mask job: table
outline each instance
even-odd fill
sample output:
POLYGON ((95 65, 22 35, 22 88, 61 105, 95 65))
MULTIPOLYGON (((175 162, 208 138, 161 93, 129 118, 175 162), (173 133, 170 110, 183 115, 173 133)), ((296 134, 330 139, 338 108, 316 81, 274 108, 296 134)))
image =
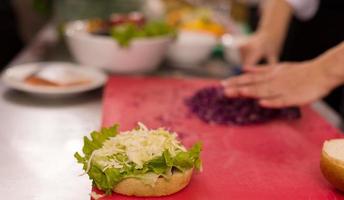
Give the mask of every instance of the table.
MULTIPOLYGON (((0 83, 0 158, 2 159, 0 167, 0 191, 2 195, 2 199, 11 200, 23 199, 28 200, 46 200, 51 199, 64 200, 88 199, 91 188, 91 183, 86 176, 77 176, 82 173, 81 166, 77 164, 73 156, 74 152, 80 150, 82 146, 82 137, 86 135, 91 131, 100 127, 101 121, 101 99, 102 93, 101 89, 80 95, 62 99, 47 99, 10 90, 0 83)), ((11 62, 9 66, 21 63, 45 60, 56 60, 63 61, 71 60, 64 46, 59 46, 57 33, 52 25, 47 25, 37 36, 35 40, 26 48, 11 62)), ((312 106, 318 111, 333 125, 338 127, 342 124, 340 118, 322 102, 317 102, 312 106)), ((163 69, 155 74, 161 75, 170 74, 176 76, 191 75, 180 70, 170 69, 163 69)), ((209 75, 214 76, 223 74, 221 70, 209 75)))

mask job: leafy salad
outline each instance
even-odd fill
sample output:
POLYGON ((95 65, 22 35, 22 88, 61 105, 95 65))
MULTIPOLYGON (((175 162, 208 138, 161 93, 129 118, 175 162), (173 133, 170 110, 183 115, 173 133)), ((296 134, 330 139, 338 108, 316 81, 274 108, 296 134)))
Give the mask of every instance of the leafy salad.
POLYGON ((171 35, 172 36, 176 35, 176 31, 173 28, 162 21, 151 21, 142 26, 138 26, 132 23, 128 23, 116 26, 111 29, 110 33, 112 37, 113 38, 122 46, 128 46, 133 39, 138 38, 149 38, 167 35, 171 35))
POLYGON ((183 172, 192 168, 201 169, 201 162, 200 158, 201 144, 197 143, 188 150, 178 141, 176 133, 172 133, 163 128, 151 130, 146 127, 140 122, 138 127, 129 131, 119 133, 117 124, 109 128, 103 128, 100 132, 95 131, 91 133, 91 139, 84 137, 83 156, 76 152, 74 155, 78 162, 82 164, 86 174, 88 174, 94 185, 108 194, 112 193, 112 190, 118 183, 127 178, 134 178, 141 179, 145 184, 154 185, 156 181, 159 177, 169 178, 174 172, 178 171, 183 172))
POLYGON ((163 36, 176 36, 176 30, 166 22, 163 20, 147 21, 143 14, 136 12, 124 14, 113 14, 107 19, 93 19, 88 21, 88 31, 93 34, 106 36, 110 36, 117 41, 120 45, 125 47, 129 46, 131 41, 136 38, 149 38, 163 36))

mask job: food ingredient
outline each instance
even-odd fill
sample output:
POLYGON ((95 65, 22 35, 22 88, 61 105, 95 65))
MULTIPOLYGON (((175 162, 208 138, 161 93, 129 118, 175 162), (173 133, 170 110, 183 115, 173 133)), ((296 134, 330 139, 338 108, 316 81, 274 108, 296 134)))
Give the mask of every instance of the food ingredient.
POLYGON ((141 123, 135 129, 119 133, 117 124, 109 128, 103 128, 100 132, 95 131, 91 133, 91 139, 85 136, 83 149, 82 149, 84 156, 80 155, 78 152, 74 155, 78 162, 83 164, 83 168, 93 182, 95 186, 109 194, 111 193, 114 187, 122 181, 128 178, 133 178, 138 179, 149 185, 154 185, 159 177, 168 178, 175 172, 184 172, 192 168, 201 169, 201 163, 200 156, 201 146, 199 142, 188 150, 178 141, 176 133, 172 133, 163 128, 151 130, 146 127, 141 123))
POLYGON ((278 109, 273 109, 265 108, 260 106, 257 100, 253 99, 245 98, 229 98, 224 95, 224 89, 221 87, 207 87, 209 88, 204 88, 198 91, 192 96, 186 100, 186 104, 192 113, 198 116, 199 118, 208 123, 223 124, 230 124, 245 125, 266 122, 277 118, 288 119, 297 119, 301 117, 301 113, 299 108, 293 107, 278 109))

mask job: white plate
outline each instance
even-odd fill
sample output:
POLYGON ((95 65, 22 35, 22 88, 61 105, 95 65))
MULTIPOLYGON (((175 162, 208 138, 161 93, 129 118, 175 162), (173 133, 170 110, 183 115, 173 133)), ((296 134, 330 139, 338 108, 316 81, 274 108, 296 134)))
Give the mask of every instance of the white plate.
MULTIPOLYGON (((14 66, 9 68, 5 70, 1 77, 2 82, 9 87, 18 90, 25 92, 49 96, 60 96, 80 93, 95 89, 103 86, 107 79, 107 76, 102 71, 92 68, 82 66, 71 63, 63 62, 40 62, 36 63, 30 63, 14 66), (60 87, 44 86, 40 86, 29 84, 24 82, 24 79, 41 68, 44 68, 45 70, 49 68, 60 68, 81 77, 87 78, 90 82, 86 84, 75 85, 71 86, 60 87)), ((70 77, 67 78, 70 79, 70 77)))

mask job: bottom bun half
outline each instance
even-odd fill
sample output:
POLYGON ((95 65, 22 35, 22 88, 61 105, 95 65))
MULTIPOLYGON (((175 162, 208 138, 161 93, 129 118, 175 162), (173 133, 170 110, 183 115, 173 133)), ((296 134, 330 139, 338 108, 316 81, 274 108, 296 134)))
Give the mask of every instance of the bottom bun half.
POLYGON ((162 177, 159 177, 156 182, 153 186, 146 184, 139 179, 133 178, 129 178, 125 179, 116 185, 113 190, 116 193, 129 196, 148 197, 159 196, 163 196, 170 195, 179 191, 186 187, 190 181, 192 175, 193 169, 190 169, 184 172, 174 172, 171 177, 167 179, 162 177))

